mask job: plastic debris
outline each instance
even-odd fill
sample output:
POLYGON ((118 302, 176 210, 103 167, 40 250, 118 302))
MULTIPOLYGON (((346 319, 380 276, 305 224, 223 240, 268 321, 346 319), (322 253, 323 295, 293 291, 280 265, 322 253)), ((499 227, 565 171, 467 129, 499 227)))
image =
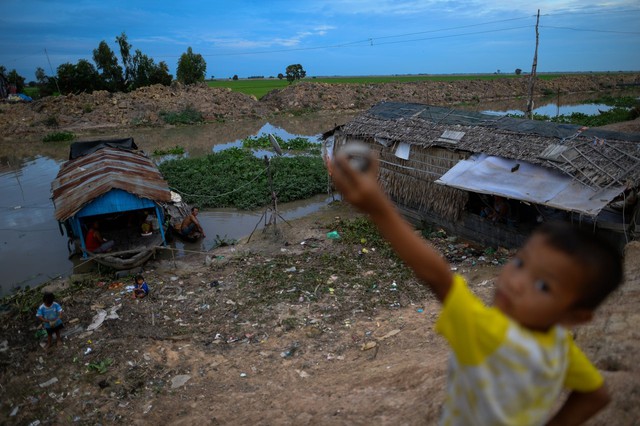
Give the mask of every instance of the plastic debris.
POLYGON ((378 338, 377 339, 381 341, 400 333, 401 330, 399 329, 395 329, 378 338))
POLYGON ((120 304, 109 309, 109 312, 102 309, 98 309, 97 314, 93 318, 92 323, 87 327, 86 331, 92 331, 100 327, 106 319, 119 319, 119 315, 115 312, 123 306, 120 304))
POLYGON ((394 280, 391 285, 390 287, 390 291, 397 291, 397 286, 398 288, 396 281, 394 280))
POLYGON ((418 308, 417 311, 419 313, 423 313, 424 311, 424 309, 420 308, 418 308))
POLYGON ((242 378, 246 378, 247 376, 247 374, 243 372, 243 373, 240 374, 241 379, 242 378))
POLYGON ((84 355, 87 355, 92 352, 92 349, 89 347, 88 349, 87 347, 84 353, 84 355))
POLYGON ((19 410, 20 406, 17 406, 11 411, 10 416, 11 417, 12 417, 16 416, 19 410))
POLYGON ((284 270, 284 272, 289 273, 298 271, 297 270, 297 268, 294 266, 284 270))
POLYGON ((330 231, 332 232, 328 232, 326 235, 328 239, 340 239, 340 236, 338 232, 336 231, 330 231))
POLYGON ((191 379, 191 375, 178 375, 171 379, 171 389, 175 389, 179 387, 183 386, 191 379))
POLYGON ((39 388, 40 386, 42 388, 47 387, 58 382, 57 376, 45 382, 39 384, 39 388))
POLYGON ((290 348, 284 351, 280 354, 282 358, 289 358, 294 355, 298 348, 299 348, 299 344, 298 342, 294 342, 290 347, 290 348))

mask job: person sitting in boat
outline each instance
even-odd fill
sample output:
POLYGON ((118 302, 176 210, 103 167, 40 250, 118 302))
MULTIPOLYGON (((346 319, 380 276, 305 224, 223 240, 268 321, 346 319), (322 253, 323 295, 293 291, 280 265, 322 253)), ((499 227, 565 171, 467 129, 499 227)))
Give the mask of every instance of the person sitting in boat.
POLYGON ((86 236, 85 244, 87 251, 94 253, 105 253, 110 252, 115 244, 113 240, 108 240, 102 237, 101 233, 99 231, 99 223, 96 221, 94 221, 86 236))
POLYGON ((200 224, 197 218, 199 211, 198 207, 192 207, 191 214, 184 219, 180 225, 179 231, 183 236, 187 237, 191 237, 197 231, 205 238, 206 236, 203 229, 200 224))

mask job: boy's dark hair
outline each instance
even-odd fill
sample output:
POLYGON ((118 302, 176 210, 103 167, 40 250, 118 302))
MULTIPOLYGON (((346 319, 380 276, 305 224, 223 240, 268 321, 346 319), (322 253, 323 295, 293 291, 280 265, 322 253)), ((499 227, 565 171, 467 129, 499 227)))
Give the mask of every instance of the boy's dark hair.
POLYGON ((136 275, 134 280, 136 283, 140 280, 144 281, 144 277, 141 274, 137 274, 139 275, 136 275))
POLYGON ((51 292, 45 292, 43 295, 43 302, 47 304, 50 304, 54 302, 55 298, 54 294, 51 292))
POLYGON ((548 222, 535 229, 534 234, 542 235, 551 246, 567 254, 582 266, 586 272, 586 281, 582 286, 582 294, 575 303, 574 308, 594 309, 598 307, 606 297, 618 287, 622 280, 623 273, 621 257, 616 249, 607 241, 591 232, 577 228, 566 222, 548 222))

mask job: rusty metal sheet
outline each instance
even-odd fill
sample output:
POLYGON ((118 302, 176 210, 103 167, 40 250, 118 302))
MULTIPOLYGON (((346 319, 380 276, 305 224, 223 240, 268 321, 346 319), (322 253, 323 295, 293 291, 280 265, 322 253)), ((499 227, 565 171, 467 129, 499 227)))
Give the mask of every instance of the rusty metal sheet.
POLYGON ((120 189, 142 198, 146 198, 158 202, 169 202, 171 198, 169 187, 156 166, 150 159, 141 153, 107 147, 88 155, 64 163, 51 185, 53 202, 55 207, 55 216, 57 220, 63 221, 71 217, 93 200, 114 189, 120 189))

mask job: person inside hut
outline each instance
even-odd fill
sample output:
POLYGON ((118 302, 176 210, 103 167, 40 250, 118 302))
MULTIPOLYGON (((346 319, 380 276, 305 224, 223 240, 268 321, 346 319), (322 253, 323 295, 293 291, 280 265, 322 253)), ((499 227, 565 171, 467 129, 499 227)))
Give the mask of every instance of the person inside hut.
POLYGON ((197 217, 199 213, 199 209, 196 207, 192 207, 191 214, 184 219, 180 225, 179 231, 183 236, 188 237, 194 237, 196 232, 200 233, 203 238, 206 237, 205 233, 197 217))
POLYGON ((99 230, 99 221, 94 221, 91 226, 86 236, 85 243, 86 248, 88 252, 95 253, 106 253, 111 251, 115 243, 113 240, 104 239, 99 230))
POLYGON ((150 214, 146 211, 144 211, 143 216, 143 220, 141 226, 142 235, 144 236, 148 236, 152 234, 153 230, 153 224, 154 216, 150 214))
POLYGON ((483 208, 480 215, 491 220, 492 222, 497 223, 506 223, 509 216, 510 210, 509 205, 506 199, 500 196, 494 195, 493 200, 493 207, 487 206, 483 208))

